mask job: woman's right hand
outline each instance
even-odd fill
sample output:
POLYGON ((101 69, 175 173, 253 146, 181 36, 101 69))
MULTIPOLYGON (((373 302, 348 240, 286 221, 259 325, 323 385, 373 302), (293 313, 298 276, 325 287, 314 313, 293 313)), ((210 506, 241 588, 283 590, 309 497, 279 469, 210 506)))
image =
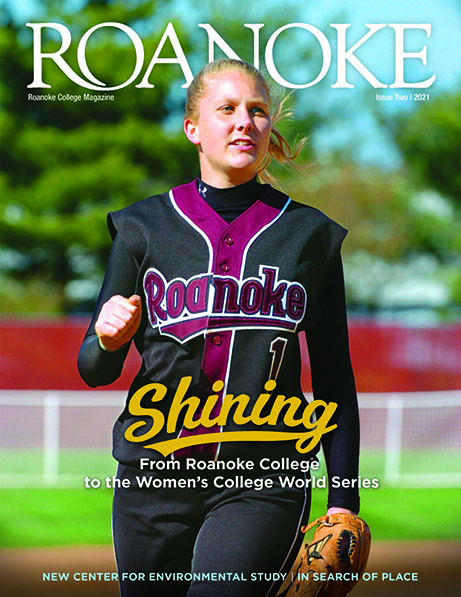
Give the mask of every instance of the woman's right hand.
POLYGON ((128 298, 118 295, 113 296, 103 305, 95 325, 95 330, 98 336, 100 344, 108 351, 116 351, 129 341, 137 331, 140 322, 142 309, 140 296, 134 294, 128 298))

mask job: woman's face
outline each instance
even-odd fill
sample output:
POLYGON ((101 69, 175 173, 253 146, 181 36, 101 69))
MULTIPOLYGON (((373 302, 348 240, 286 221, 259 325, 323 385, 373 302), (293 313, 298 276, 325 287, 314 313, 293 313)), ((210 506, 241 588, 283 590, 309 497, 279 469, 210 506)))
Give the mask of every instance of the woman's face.
POLYGON ((225 72, 207 75, 205 92, 198 102, 198 118, 194 121, 186 118, 184 125, 186 135, 191 142, 199 147, 201 178, 210 185, 220 188, 241 184, 252 179, 268 151, 271 127, 268 98, 266 92, 254 78, 241 71, 230 70, 225 72))

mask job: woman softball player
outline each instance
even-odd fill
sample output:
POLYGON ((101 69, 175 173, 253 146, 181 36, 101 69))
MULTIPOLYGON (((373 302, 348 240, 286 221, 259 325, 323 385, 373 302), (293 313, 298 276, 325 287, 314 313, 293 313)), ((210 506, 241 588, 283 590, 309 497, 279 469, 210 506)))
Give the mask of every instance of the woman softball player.
POLYGON ((118 478, 130 480, 130 486, 114 489, 113 535, 122 596, 255 597, 273 591, 277 575, 288 566, 301 545, 300 525, 308 523, 310 492, 305 463, 314 460, 316 450, 300 455, 293 441, 228 441, 201 444, 200 434, 239 431, 297 431, 296 426, 287 428, 281 413, 275 424, 236 423, 230 415, 225 426, 182 428, 186 407, 180 409, 178 425, 172 430, 163 425, 154 441, 196 436, 190 445, 165 458, 141 440, 148 424, 140 417, 130 412, 130 398, 147 384, 162 384, 166 391, 162 400, 152 401, 152 391, 144 394, 138 406, 142 409, 158 409, 167 421, 171 401, 182 379, 187 381, 187 395, 200 398, 199 414, 210 396, 214 396, 216 417, 226 394, 249 396, 248 414, 261 393, 269 393, 261 417, 269 415, 271 396, 302 397, 300 349, 307 338, 315 399, 338 404, 332 423, 338 426, 321 438, 330 482, 328 512, 359 512, 358 490, 341 481, 358 477, 359 429, 356 391, 350 362, 340 247, 347 231, 315 209, 292 201, 283 193, 256 180, 268 180, 265 170, 272 157, 287 164, 295 157, 284 137, 272 126, 270 91, 260 72, 247 63, 227 58, 205 66, 188 88, 184 128, 187 138, 197 147, 200 161, 200 178, 107 215, 113 247, 93 318, 79 353, 79 371, 90 387, 112 383, 119 375, 132 340, 142 357, 142 365, 131 386, 126 408, 115 423, 113 453, 119 463, 118 478), (280 471, 270 462, 289 462, 293 469, 285 473, 306 480, 289 488, 279 482, 280 471), (204 467, 203 462, 230 462, 229 469, 215 471, 204 467), (254 463, 252 470, 235 471, 236 462, 254 463), (165 460, 179 462, 179 470, 166 469, 165 460), (190 483, 179 489, 174 482, 186 479, 190 483), (140 486, 139 477, 146 478, 146 486, 140 486), (146 471, 141 462, 153 463, 146 471))

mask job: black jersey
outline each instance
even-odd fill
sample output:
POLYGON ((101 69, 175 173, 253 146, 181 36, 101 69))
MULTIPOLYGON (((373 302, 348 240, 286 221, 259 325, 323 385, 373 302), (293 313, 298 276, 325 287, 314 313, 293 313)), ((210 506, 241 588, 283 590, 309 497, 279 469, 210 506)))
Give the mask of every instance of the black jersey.
MULTIPOLYGON (((124 464, 137 467, 140 457, 157 458, 159 454, 125 438, 125 433, 137 418, 129 412, 128 404, 134 393, 146 384, 157 382, 167 387, 166 399, 154 404, 167 418, 170 400, 182 378, 191 378, 188 392, 205 400, 218 380, 223 382, 222 394, 245 395, 256 401, 268 379, 276 379, 276 394, 303 397, 300 381, 301 363, 298 333, 306 332, 310 357, 314 398, 339 404, 334 418, 337 428, 324 436, 322 441, 330 478, 356 478, 358 473, 358 414, 356 393, 349 353, 343 279, 340 250, 346 231, 320 211, 290 200, 287 196, 267 185, 261 197, 229 224, 209 206, 191 182, 109 214, 108 222, 114 245, 94 316, 79 354, 79 369, 84 380, 93 387, 113 382, 120 375, 128 345, 115 352, 105 352, 99 345, 94 326, 101 307, 111 296, 139 294, 143 300, 142 321, 133 339, 142 358, 142 365, 130 388, 126 407, 114 426, 114 457, 124 464)), ((293 442, 244 442, 224 443, 204 445, 201 452, 194 448, 192 453, 221 459, 271 457, 307 458, 297 452, 293 442)), ((340 487, 330 489, 329 505, 358 510, 358 491, 340 487)), ((158 441, 177 436, 180 429, 169 432, 164 428, 159 434, 158 441)), ((223 431, 242 431, 231 418, 223 431)), ((153 406, 149 396, 144 397, 145 409, 153 406)), ((287 431, 280 420, 278 429, 287 431)), ((251 422, 245 428, 255 428, 251 422)))

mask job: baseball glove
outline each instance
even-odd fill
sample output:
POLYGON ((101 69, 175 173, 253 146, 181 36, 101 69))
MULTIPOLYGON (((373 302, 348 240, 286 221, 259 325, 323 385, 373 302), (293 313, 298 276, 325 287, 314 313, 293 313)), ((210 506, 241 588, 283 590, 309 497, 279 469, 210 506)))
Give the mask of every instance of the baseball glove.
POLYGON ((343 597, 351 591, 365 570, 370 549, 371 537, 368 525, 357 516, 344 513, 338 513, 328 516, 323 516, 314 521, 306 527, 302 527, 301 532, 305 533, 304 540, 296 560, 277 594, 277 597, 343 597), (317 526, 311 543, 307 541, 307 532, 317 526))

